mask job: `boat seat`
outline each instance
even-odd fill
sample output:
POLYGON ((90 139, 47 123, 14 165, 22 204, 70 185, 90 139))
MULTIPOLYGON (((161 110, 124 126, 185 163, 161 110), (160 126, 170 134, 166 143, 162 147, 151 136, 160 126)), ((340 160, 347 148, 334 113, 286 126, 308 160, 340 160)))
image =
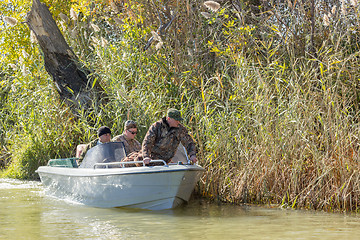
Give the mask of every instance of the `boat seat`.
POLYGON ((77 168, 78 166, 77 162, 77 158, 64 158, 60 159, 50 159, 48 162, 47 166, 56 167, 74 168, 77 168))

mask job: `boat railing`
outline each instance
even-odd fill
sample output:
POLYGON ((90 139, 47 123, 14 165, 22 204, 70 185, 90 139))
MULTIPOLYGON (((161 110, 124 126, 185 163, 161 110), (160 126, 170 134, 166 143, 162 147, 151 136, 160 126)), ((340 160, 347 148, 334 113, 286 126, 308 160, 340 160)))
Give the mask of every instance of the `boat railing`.
MULTIPOLYGON (((125 165, 135 164, 139 163, 143 165, 144 166, 146 166, 143 161, 129 161, 127 162, 118 162, 100 163, 95 163, 93 167, 95 170, 98 167, 102 166, 106 168, 109 168, 109 166, 120 165, 121 167, 125 167, 125 165)), ((169 165, 163 160, 151 160, 150 163, 163 163, 165 167, 166 166, 169 165)))

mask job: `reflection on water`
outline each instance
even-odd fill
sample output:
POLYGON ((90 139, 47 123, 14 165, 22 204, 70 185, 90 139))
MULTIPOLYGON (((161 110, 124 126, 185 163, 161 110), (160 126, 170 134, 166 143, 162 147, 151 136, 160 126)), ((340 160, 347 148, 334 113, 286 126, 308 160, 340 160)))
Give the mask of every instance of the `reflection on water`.
POLYGON ((357 239, 360 234, 360 218, 356 216, 338 214, 287 210, 212 204, 199 200, 194 200, 186 206, 171 210, 156 211, 138 210, 119 208, 105 209, 88 207, 45 196, 41 184, 37 182, 23 182, 14 180, 0 179, 0 239, 340 239, 357 239))

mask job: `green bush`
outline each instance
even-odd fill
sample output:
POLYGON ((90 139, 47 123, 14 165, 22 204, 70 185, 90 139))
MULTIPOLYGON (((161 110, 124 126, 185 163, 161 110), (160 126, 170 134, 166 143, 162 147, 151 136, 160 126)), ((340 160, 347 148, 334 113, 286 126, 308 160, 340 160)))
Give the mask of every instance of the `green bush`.
MULTIPOLYGON (((11 158, 11 164, 2 172, 2 176, 31 179, 36 178, 35 169, 50 159, 74 156, 77 144, 89 142, 96 137, 96 129, 102 125, 108 125, 116 135, 123 131, 123 123, 128 119, 137 120, 140 134, 136 137, 141 141, 150 125, 163 116, 169 107, 180 108, 185 118, 184 124, 198 145, 199 163, 207 169, 196 190, 202 195, 214 199, 237 203, 271 203, 286 207, 331 210, 357 211, 359 199, 359 116, 358 112, 359 88, 359 58, 358 33, 355 23, 359 19, 357 7, 346 2, 316 1, 315 15, 311 19, 310 2, 299 3, 267 1, 255 6, 258 1, 239 1, 230 5, 222 4, 217 11, 209 11, 200 0, 174 6, 170 1, 166 9, 176 10, 176 20, 161 38, 163 45, 156 50, 157 41, 146 51, 142 51, 153 31, 159 27, 158 8, 145 1, 114 2, 109 12, 101 5, 89 5, 89 13, 83 11, 78 20, 59 24, 64 35, 83 65, 93 71, 93 75, 106 91, 108 101, 101 105, 95 102, 91 108, 79 110, 76 114, 59 101, 51 79, 46 73, 36 45, 21 41, 15 47, 25 45, 30 57, 21 63, 12 59, 17 64, 13 69, 3 63, 1 78, 1 160, 11 158)), ((171 18, 168 11, 160 14, 164 23, 171 18)), ((27 36, 27 30, 19 26, 22 35, 27 36)))

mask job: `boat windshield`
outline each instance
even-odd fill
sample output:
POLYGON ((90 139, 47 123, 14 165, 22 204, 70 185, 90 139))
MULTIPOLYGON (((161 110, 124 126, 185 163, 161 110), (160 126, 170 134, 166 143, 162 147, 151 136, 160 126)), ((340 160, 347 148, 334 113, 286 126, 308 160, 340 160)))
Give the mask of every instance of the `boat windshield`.
MULTIPOLYGON (((124 146, 122 142, 108 142, 110 143, 101 144, 94 147, 89 150, 86 154, 79 168, 93 168, 96 163, 104 163, 119 162, 126 157, 124 146)), ((177 150, 175 155, 172 159, 171 163, 176 163, 181 162, 185 165, 188 161, 188 159, 186 151, 182 144, 180 143, 177 150)))
POLYGON ((174 156, 171 161, 172 163, 176 163, 181 162, 184 164, 186 164, 187 163, 189 159, 188 159, 186 150, 184 146, 180 143, 174 156))
POLYGON ((94 147, 90 149, 89 150, 86 154, 79 168, 93 168, 96 163, 101 163, 120 162, 126 155, 124 150, 124 146, 122 142, 108 142, 110 143, 101 144, 94 147))

